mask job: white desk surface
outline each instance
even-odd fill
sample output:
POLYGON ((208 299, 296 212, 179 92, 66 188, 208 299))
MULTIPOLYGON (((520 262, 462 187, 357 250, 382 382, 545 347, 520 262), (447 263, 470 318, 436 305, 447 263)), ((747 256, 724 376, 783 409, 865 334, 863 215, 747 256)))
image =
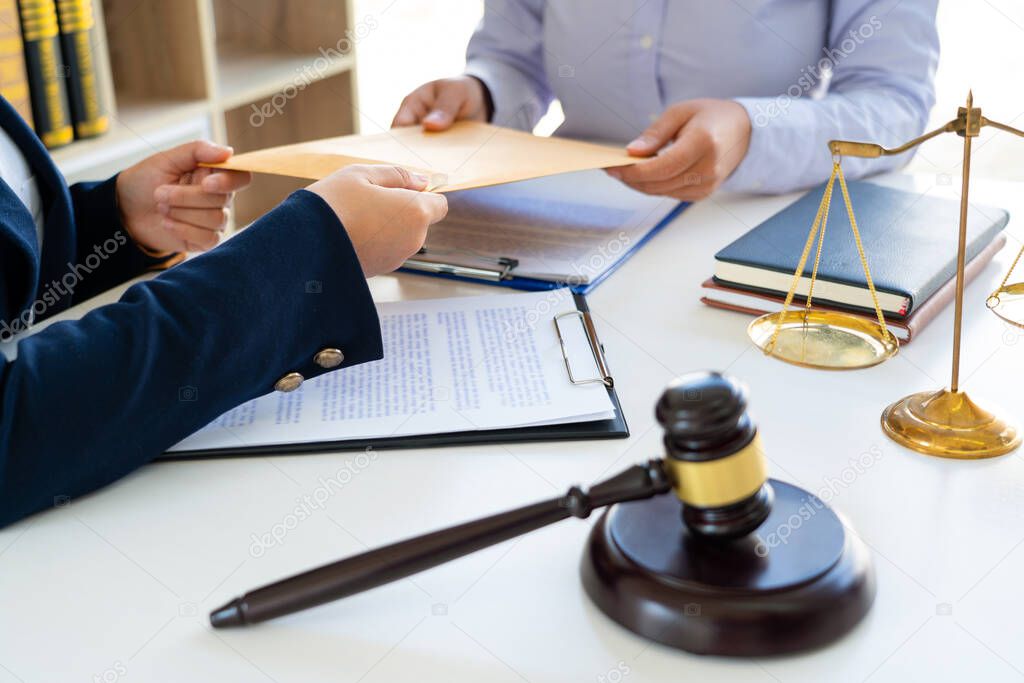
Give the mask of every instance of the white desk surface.
MULTIPOLYGON (((361 467, 353 453, 153 464, 94 494, 0 530, 0 683, 46 681, 275 681, 558 682, 722 681, 780 683, 811 681, 1009 681, 1024 678, 1024 453, 978 462, 931 459, 900 448, 881 434, 878 414, 891 400, 948 382, 952 311, 948 310, 892 361, 870 370, 837 374, 800 369, 764 358, 746 339, 747 317, 706 308, 698 302, 700 282, 711 273, 713 252, 793 199, 719 196, 693 206, 589 297, 633 435, 627 440, 557 444, 526 444, 383 452, 361 467), (559 494, 573 483, 587 483, 661 452, 652 408, 665 384, 679 374, 704 368, 727 370, 750 385, 752 413, 760 427, 773 475, 832 498, 872 550, 879 584, 875 605, 863 623, 841 642, 808 655, 741 661, 695 656, 646 642, 607 619, 590 604, 580 585, 577 569, 591 521, 569 520, 369 593, 252 628, 213 632, 207 612, 250 588, 371 547, 559 494), (290 517, 301 498, 326 486, 331 490, 324 506, 296 524, 290 517), (260 548, 252 541, 288 520, 291 527, 279 543, 260 548), (849 462, 863 458, 870 465, 855 472, 849 462)), ((962 386, 977 398, 1000 404, 1024 420, 1024 331, 1005 326, 983 304, 1024 237, 1024 222, 1011 220, 1009 246, 967 291, 962 386)), ((503 291, 412 275, 377 277, 372 287, 378 300, 468 295, 503 291)), ((1024 186, 976 182, 972 200, 1001 205, 1024 217, 1024 186)), ((920 189, 939 196, 957 190, 933 176, 914 179, 920 189)))

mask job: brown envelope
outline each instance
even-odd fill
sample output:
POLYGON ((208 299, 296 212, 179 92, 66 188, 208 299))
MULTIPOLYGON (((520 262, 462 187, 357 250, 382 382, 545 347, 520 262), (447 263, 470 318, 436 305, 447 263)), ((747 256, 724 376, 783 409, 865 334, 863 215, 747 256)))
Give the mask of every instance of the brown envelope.
POLYGON ((375 135, 351 135, 272 148, 236 155, 224 163, 209 166, 316 180, 350 164, 393 164, 424 173, 431 177, 431 190, 445 192, 506 183, 569 172, 628 165, 637 162, 624 149, 565 139, 540 137, 527 133, 482 123, 465 121, 456 123, 449 131, 437 133, 424 132, 420 126, 399 128, 375 135))

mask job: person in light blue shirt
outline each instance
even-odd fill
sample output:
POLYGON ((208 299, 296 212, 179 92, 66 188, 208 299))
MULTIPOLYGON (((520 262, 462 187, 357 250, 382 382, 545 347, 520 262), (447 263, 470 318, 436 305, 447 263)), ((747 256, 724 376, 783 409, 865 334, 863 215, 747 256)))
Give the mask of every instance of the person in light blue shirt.
MULTIPOLYGON (((934 98, 933 80, 939 53, 935 0, 486 0, 484 17, 468 46, 466 74, 425 84, 404 99, 393 125, 421 124, 437 131, 460 119, 483 120, 530 131, 556 98, 566 115, 557 135, 627 144, 631 154, 649 159, 611 173, 637 190, 689 200, 705 197, 716 189, 774 193, 808 187, 826 179, 832 167, 826 141, 837 138, 896 145, 923 133, 934 98)), ((872 160, 848 159, 843 168, 852 178, 905 164, 910 155, 872 160)))

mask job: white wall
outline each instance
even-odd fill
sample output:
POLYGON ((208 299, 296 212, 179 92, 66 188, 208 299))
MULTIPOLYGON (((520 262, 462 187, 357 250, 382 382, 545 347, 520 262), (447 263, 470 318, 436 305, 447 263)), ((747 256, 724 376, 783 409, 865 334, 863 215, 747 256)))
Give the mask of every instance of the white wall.
MULTIPOLYGON (((937 103, 932 112, 931 129, 955 118, 958 107, 963 105, 969 89, 973 89, 975 106, 980 108, 986 117, 1024 130, 1024 2, 1020 0, 940 0, 939 25, 942 53, 936 81, 937 103)), ((972 175, 1024 181, 1024 139, 989 129, 973 144, 972 175)), ((914 171, 959 172, 962 155, 962 140, 953 134, 923 145, 911 166, 914 171)))
POLYGON ((426 81, 462 73, 466 44, 482 13, 483 0, 353 0, 355 20, 374 27, 357 45, 360 124, 362 133, 374 133, 390 127, 391 121, 404 95, 426 81))

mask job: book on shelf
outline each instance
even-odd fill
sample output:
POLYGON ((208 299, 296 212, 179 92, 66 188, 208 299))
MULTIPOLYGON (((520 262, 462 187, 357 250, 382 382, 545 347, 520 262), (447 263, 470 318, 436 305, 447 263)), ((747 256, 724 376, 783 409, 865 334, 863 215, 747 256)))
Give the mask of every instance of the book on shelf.
POLYGON ((28 81, 24 58, 24 46, 22 38, 17 0, 0 0, 0 93, 18 112, 32 126, 31 102, 30 104, 28 81))
POLYGON ((67 73, 60 48, 59 33, 56 4, 54 0, 19 0, 21 24, 25 51, 25 59, 34 126, 37 134, 48 148, 58 147, 71 142, 74 136, 66 88, 67 73))
MULTIPOLYGON (((757 316, 781 310, 785 297, 785 293, 759 292, 735 287, 710 277, 702 285, 702 303, 712 307, 757 316)), ((911 314, 905 317, 886 315, 886 325, 902 343, 908 343, 955 298, 956 277, 952 276, 928 299, 917 304, 911 314)), ((1006 243, 1007 239, 1004 234, 1000 234, 965 265, 965 283, 971 283, 1006 243)), ((812 306, 816 309, 847 312, 873 321, 877 318, 874 313, 861 311, 848 307, 822 305, 816 298, 812 306)), ((794 297, 791 309, 803 308, 806 300, 802 297, 794 297)))
MULTIPOLYGON (((882 312, 894 320, 906 320, 954 276, 956 266, 959 202, 862 181, 848 182, 851 200, 882 312)), ((819 186, 715 254, 715 281, 733 288, 773 295, 785 294, 789 289, 811 226, 818 209, 824 186, 819 186)), ((844 203, 834 198, 825 234, 814 292, 815 304, 872 313, 874 309, 844 203)), ((1007 223, 1010 215, 1002 209, 971 204, 968 212, 966 258, 969 262, 994 241, 1007 223)), ((807 295, 813 261, 813 252, 795 293, 807 295)))
POLYGON ((61 48, 67 71, 67 91, 75 137, 79 139, 94 137, 103 133, 109 128, 109 119, 104 110, 101 85, 94 57, 95 33, 95 18, 92 0, 57 0, 57 6, 61 48))

